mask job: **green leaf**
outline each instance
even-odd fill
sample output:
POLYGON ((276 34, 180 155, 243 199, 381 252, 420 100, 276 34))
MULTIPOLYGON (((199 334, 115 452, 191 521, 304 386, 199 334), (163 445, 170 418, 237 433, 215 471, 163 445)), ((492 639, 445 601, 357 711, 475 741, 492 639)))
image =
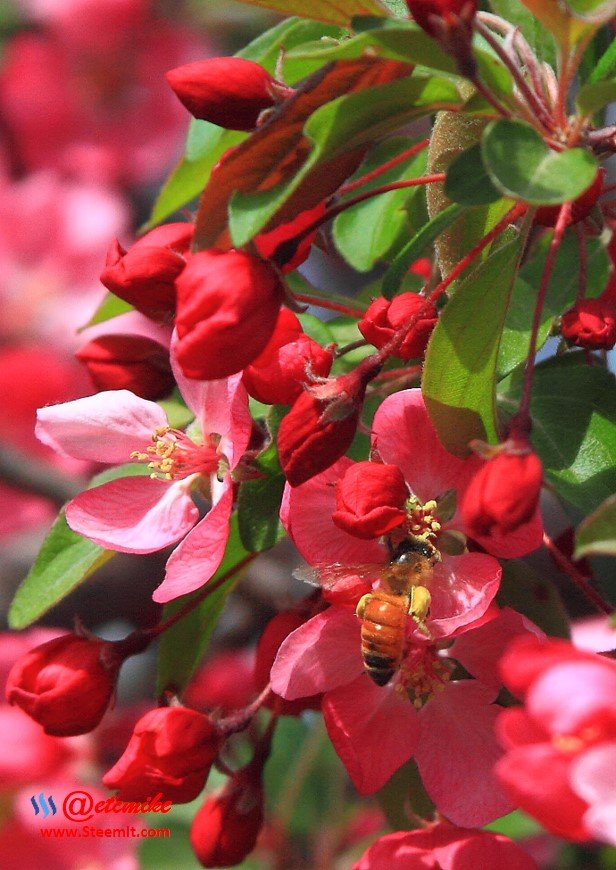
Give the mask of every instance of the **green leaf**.
POLYGON ((388 9, 376 0, 338 0, 334 4, 326 0, 311 0, 310 4, 301 0, 239 0, 247 5, 268 9, 286 15, 296 15, 326 23, 345 26, 349 24, 354 17, 363 15, 380 16, 389 14, 388 9))
POLYGON ((517 198, 534 205, 549 204, 558 204, 575 199, 589 187, 597 173, 597 161, 590 153, 580 148, 571 149, 558 153, 547 147, 539 133, 532 127, 519 121, 499 120, 489 124, 484 133, 481 145, 483 161, 487 171, 493 182, 505 195, 517 198))
POLYGON ((428 411, 440 439, 448 450, 457 455, 468 455, 468 442, 475 438, 492 443, 498 440, 495 391, 498 350, 512 287, 523 245, 523 233, 493 253, 461 284, 443 309, 429 343, 424 366, 422 388, 428 411))
POLYGON ((23 629, 35 621, 67 596, 116 553, 106 550, 72 531, 68 526, 62 511, 50 530, 30 571, 17 590, 9 611, 8 620, 10 628, 23 629))
POLYGON ((234 244, 239 247, 251 240, 279 210, 310 173, 321 165, 343 154, 354 151, 392 132, 412 120, 432 112, 439 108, 451 108, 460 104, 459 94, 451 82, 439 78, 409 77, 340 97, 322 106, 311 115, 304 127, 305 134, 313 142, 313 148, 308 158, 297 173, 272 189, 250 194, 238 192, 232 198, 229 209, 229 224, 234 244))
POLYGON ((581 523, 576 532, 576 543, 575 558, 579 559, 585 556, 603 554, 616 556, 616 495, 612 495, 607 499, 590 515, 581 523))
POLYGON ((481 150, 479 142, 461 154, 451 163, 447 172, 444 189, 446 196, 452 201, 466 206, 483 205, 496 201, 501 197, 501 193, 492 183, 490 178, 485 169, 481 155, 481 150))
MULTIPOLYGON (((531 439, 544 467, 544 476, 560 497, 587 513, 594 511, 600 503, 616 492, 616 381, 613 374, 599 366, 587 366, 583 353, 570 353, 564 358, 551 360, 536 367, 533 380, 531 406, 533 425, 531 439)), ((521 390, 519 377, 511 377, 501 383, 503 392, 500 397, 503 408, 513 415, 517 409, 521 390)))
POLYGON ((288 411, 287 406, 273 406, 268 415, 267 422, 270 438, 269 446, 256 458, 256 464, 263 477, 246 481, 240 485, 238 502, 238 516, 239 528, 242 544, 247 551, 260 552, 271 548, 287 534, 280 520, 279 513, 286 480, 279 463, 276 442, 276 437, 281 421, 288 411))
POLYGON ((616 79, 600 81, 583 85, 580 89, 576 97, 576 105, 580 113, 585 117, 591 116, 610 103, 616 100, 616 79))
POLYGON ((566 638, 570 637, 569 618, 556 586, 549 580, 543 577, 527 564, 519 560, 507 560, 503 566, 503 572, 497 600, 501 607, 508 606, 528 617, 547 634, 551 636, 566 638))
POLYGON ((616 40, 612 40, 602 56, 597 63, 589 79, 589 83, 597 83, 612 76, 616 71, 616 40))
MULTIPOLYGON (((551 235, 546 233, 537 245, 535 257, 522 268, 514 286, 499 352, 498 368, 499 380, 527 358, 535 303, 551 235)), ((573 231, 567 231, 557 254, 549 281, 546 298, 542 311, 537 344, 540 349, 549 336, 554 318, 569 308, 575 301, 579 283, 579 258, 577 236, 573 231)), ((586 242, 587 252, 586 279, 586 298, 593 298, 599 295, 605 287, 611 266, 608 255, 600 240, 589 238, 586 242)))
MULTIPOLYGON (((218 570, 208 582, 209 586, 226 576, 223 582, 185 617, 162 635, 159 644, 157 694, 161 695, 167 689, 181 693, 192 677, 206 649, 228 596, 240 579, 240 572, 253 557, 242 547, 236 515, 232 515, 229 538, 222 562, 218 570)), ((161 619, 166 620, 183 608, 189 600, 197 598, 204 593, 200 590, 177 599, 166 605, 161 619)))
MULTIPOLYGON (((334 241, 339 251, 353 268, 361 272, 370 271, 379 260, 385 259, 390 251, 398 246, 401 238, 409 236, 409 205, 415 197, 423 196, 423 188, 419 185, 378 195, 348 209, 337 217, 333 226, 334 241)), ((410 159, 373 179, 348 195, 345 199, 394 182, 420 177, 425 173, 427 158, 427 149, 410 159)), ((410 148, 409 138, 402 139, 396 138, 379 143, 350 180, 359 178, 410 148)))
POLYGON ((415 761, 411 759, 395 772, 388 782, 376 795, 379 805, 385 816, 390 827, 394 830, 413 830, 419 826, 418 820, 422 818, 428 818, 433 815, 435 808, 425 789, 415 761), (415 816, 411 817, 406 809, 409 803, 415 816))
POLYGON ((417 233, 397 255, 384 277, 382 291, 385 297, 391 299, 399 291, 405 276, 413 262, 418 259, 443 231, 454 223, 463 211, 462 206, 452 203, 421 228, 417 233))
MULTIPOLYGON (((149 221, 141 230, 145 231, 162 222, 198 196, 205 185, 213 168, 227 150, 237 145, 246 138, 246 134, 238 131, 229 131, 205 121, 191 119, 184 156, 168 178, 157 197, 149 221)), ((273 74, 282 47, 288 50, 324 35, 335 37, 341 34, 341 30, 328 28, 313 22, 292 18, 281 22, 254 40, 235 55, 257 62, 273 74)), ((285 65, 285 75, 287 83, 292 84, 296 78, 307 74, 296 64, 293 70, 285 65)))
POLYGON ((134 310, 133 306, 111 293, 107 293, 95 312, 90 319, 79 331, 83 330, 100 323, 105 322, 124 313, 134 310))

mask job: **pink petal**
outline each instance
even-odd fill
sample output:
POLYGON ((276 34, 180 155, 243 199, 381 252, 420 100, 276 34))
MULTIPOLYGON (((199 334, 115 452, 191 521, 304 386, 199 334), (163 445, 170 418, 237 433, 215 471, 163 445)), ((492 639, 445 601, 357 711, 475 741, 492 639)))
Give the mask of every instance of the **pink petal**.
POLYGON ((585 826, 599 839, 616 845, 616 743, 610 742, 591 748, 576 759, 571 766, 570 775, 571 786, 578 796, 591 805, 584 817, 585 826))
MULTIPOLYGON (((516 558, 526 555, 542 545, 544 529, 540 510, 538 507, 531 519, 513 531, 505 534, 495 533, 488 536, 474 536, 474 538, 485 550, 493 555, 503 559, 516 558)), ((465 531, 463 523, 459 522, 456 527, 462 531, 465 531)), ((458 497, 460 502, 463 492, 459 492, 458 497)))
POLYGON ((394 686, 378 687, 363 673, 352 682, 327 693, 323 699, 322 708, 325 725, 337 753, 344 764, 350 777, 360 794, 371 794, 379 790, 400 767, 413 756, 417 742, 419 730, 419 718, 415 709, 407 699, 398 697, 394 686))
POLYGON ((128 335, 148 338, 165 348, 169 348, 171 337, 171 329, 170 325, 155 322, 138 311, 133 310, 83 330, 80 334, 80 338, 85 343, 101 336, 114 335, 128 335))
POLYGON ((467 459, 460 459, 451 454, 443 447, 429 418, 420 389, 413 389, 398 392, 386 398, 375 414, 373 425, 373 445, 378 451, 383 461, 400 467, 409 486, 422 502, 433 499, 451 489, 459 490, 465 488, 482 461, 473 455, 467 459))
POLYGON ((333 689, 352 681, 364 670, 361 655, 360 621, 352 611, 337 607, 332 607, 317 615, 289 634, 280 647, 271 672, 272 687, 276 693, 288 700, 309 696, 333 689))
POLYGON ((499 564, 493 557, 478 553, 466 553, 458 556, 443 555, 443 561, 436 565, 430 588, 432 598, 430 611, 429 628, 434 637, 442 637, 450 635, 455 629, 473 622, 484 614, 498 591, 502 570, 499 564))
POLYGON ((600 615, 574 620, 571 625, 571 631, 572 641, 576 648, 582 650, 590 652, 607 652, 616 650, 616 627, 612 625, 610 617, 605 615, 600 615))
POLYGON ((165 578, 162 583, 153 593, 153 600, 160 603, 165 603, 200 588, 212 577, 220 565, 224 554, 229 534, 229 527, 233 502, 233 489, 231 481, 228 476, 223 493, 207 514, 186 537, 171 555, 167 562, 165 578))
POLYGON ((188 407, 193 411, 199 422, 204 436, 214 433, 222 436, 220 452, 225 454, 233 470, 246 450, 251 437, 252 421, 248 406, 248 395, 242 382, 242 372, 227 378, 210 381, 202 381, 186 378, 177 362, 176 353, 177 336, 174 331, 171 347, 171 358, 172 369, 181 393, 188 407))
POLYGON ((99 545, 116 551, 140 554, 154 552, 177 542, 193 527, 198 518, 198 512, 183 482, 179 484, 142 477, 125 477, 82 492, 66 508, 66 519, 71 528, 99 545))
POLYGON ((344 458, 334 463, 330 468, 298 487, 292 489, 287 486, 281 512, 282 521, 303 558, 311 564, 339 562, 346 565, 372 562, 381 563, 387 560, 387 550, 376 541, 359 539, 339 529, 332 521, 332 515, 336 508, 335 483, 352 464, 352 460, 344 458))
POLYGON ((497 666, 499 660, 508 644, 516 637, 530 633, 542 638, 545 634, 531 621, 508 606, 502 610, 496 618, 481 626, 473 629, 458 637, 448 652, 449 656, 456 659, 471 674, 486 686, 501 687, 502 678, 497 666))
POLYGON ((36 434, 41 441, 61 453, 76 458, 112 464, 119 464, 130 461, 130 453, 135 450, 144 451, 152 441, 152 433, 156 429, 167 425, 167 418, 163 410, 155 403, 138 397, 126 390, 100 392, 95 395, 62 404, 39 409, 37 416, 36 434))
POLYGON ((508 752, 496 765, 496 774, 512 801, 523 810, 535 818, 552 833, 576 841, 584 841, 592 838, 584 824, 584 815, 588 807, 571 789, 569 781, 571 758, 564 755, 550 743, 521 746, 508 752))
POLYGON ((514 809, 501 790, 492 770, 493 766, 502 754, 494 734, 494 724, 499 708, 491 703, 494 699, 494 692, 470 681, 446 684, 444 691, 430 699, 420 713, 420 735, 416 753, 416 760, 425 788, 440 812, 458 826, 479 827, 514 809))
POLYGON ((510 707, 501 712, 496 723, 496 732, 499 743, 507 750, 522 744, 532 744, 541 743, 549 740, 549 735, 526 712, 522 707, 510 707))

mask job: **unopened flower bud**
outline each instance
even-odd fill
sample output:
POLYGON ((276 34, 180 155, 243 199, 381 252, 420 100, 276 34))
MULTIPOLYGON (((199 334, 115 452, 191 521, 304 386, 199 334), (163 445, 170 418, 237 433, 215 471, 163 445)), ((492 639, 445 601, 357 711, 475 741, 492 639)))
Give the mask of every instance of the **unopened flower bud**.
POLYGON ((477 5, 476 0, 407 0, 407 6, 415 22, 430 35, 437 38, 439 34, 439 29, 434 19, 439 19, 446 25, 456 18, 463 18, 467 21, 471 19, 476 11, 477 5))
POLYGON ((102 779, 107 788, 118 789, 118 799, 125 801, 142 800, 149 795, 161 792, 164 798, 175 803, 185 803, 195 799, 203 788, 220 747, 220 737, 209 716, 184 707, 165 707, 149 711, 138 721, 125 751, 115 765, 102 779))
POLYGON ((377 538, 403 523, 407 517, 403 506, 409 495, 402 472, 398 466, 368 461, 362 461, 354 464, 347 469, 343 478, 339 480, 336 489, 336 509, 331 518, 337 526, 350 534, 363 539, 377 538))
POLYGON ((117 335, 104 335, 89 342, 76 352, 75 357, 86 366, 94 384, 100 391, 126 389, 145 399, 154 400, 167 396, 171 391, 175 383, 169 360, 169 353, 158 343, 145 336, 117 335))
MULTIPOLYGON (((563 314, 561 321, 561 334, 570 344, 590 350, 611 350, 616 343, 616 294, 611 291, 611 286, 609 286, 600 297, 592 299, 583 299, 576 302, 573 307, 563 314)), ((616 285, 612 280, 611 285, 616 285)))
POLYGON ((395 332, 417 315, 417 320, 409 329, 395 355, 405 360, 422 357, 437 319, 437 310, 433 304, 417 294, 411 292, 401 294, 390 301, 382 297, 377 299, 371 304, 358 324, 359 330, 366 340, 379 349, 391 340, 395 332))
POLYGON ((275 328, 282 296, 278 274, 269 263, 242 251, 226 251, 209 250, 194 254, 177 282, 177 309, 176 326, 178 335, 177 356, 180 366, 187 377, 202 380, 220 379, 241 371, 263 351, 275 328))
POLYGON ((262 767, 251 762, 248 766, 237 771, 220 791, 208 797, 194 818, 190 832, 190 842, 197 858, 205 868, 231 867, 241 863, 254 848, 263 823, 263 806, 262 767))
MULTIPOLYGON (((588 217, 602 193, 605 173, 605 169, 600 167, 592 183, 579 197, 572 202, 569 216, 566 226, 580 222, 588 217)), ((535 211, 534 223, 542 226, 555 227, 562 205, 553 206, 541 206, 535 211)))
POLYGON ((16 662, 9 675, 6 688, 6 697, 9 703, 18 705, 32 718, 43 726, 45 733, 56 736, 70 736, 87 733, 96 727, 102 718, 112 698, 118 673, 123 657, 113 643, 69 634, 49 641, 31 650, 16 662))
POLYGON ((495 532, 505 534, 513 531, 532 518, 538 504, 542 480, 542 466, 538 457, 527 443, 520 441, 511 441, 506 443, 494 458, 488 460, 472 480, 465 493, 462 504, 462 515, 469 534, 473 536, 483 536, 495 532))
POLYGON ((308 227, 322 218, 326 211, 326 202, 322 201, 311 209, 302 212, 291 221, 280 225, 271 231, 257 235, 254 240, 255 247, 261 256, 267 259, 274 260, 284 273, 291 272, 304 262, 309 255, 311 246, 318 231, 318 227, 298 241, 297 239, 308 227))
POLYGON ((290 486, 298 486, 326 469, 344 454, 353 441, 368 381, 377 373, 383 363, 371 368, 370 356, 353 371, 308 387, 298 398, 282 421, 278 433, 277 443, 280 462, 290 486))
POLYGON ((113 242, 108 251, 106 265, 100 279, 106 288, 147 316, 156 320, 170 319, 175 309, 175 280, 184 268, 193 233, 193 225, 185 223, 175 223, 159 227, 143 236, 127 252, 117 241, 113 242))
POLYGON ((329 374, 333 360, 332 352, 326 350, 303 332, 299 321, 291 311, 283 307, 279 314, 275 330, 264 350, 244 371, 244 385, 251 396, 266 404, 292 404, 302 392, 302 385, 308 383, 311 377, 325 377, 329 374))
POLYGON ((176 95, 193 116, 228 129, 250 131, 256 126, 260 113, 276 104, 276 90, 292 92, 278 84, 264 68, 250 60, 234 57, 220 57, 189 63, 166 72, 166 79, 176 95))

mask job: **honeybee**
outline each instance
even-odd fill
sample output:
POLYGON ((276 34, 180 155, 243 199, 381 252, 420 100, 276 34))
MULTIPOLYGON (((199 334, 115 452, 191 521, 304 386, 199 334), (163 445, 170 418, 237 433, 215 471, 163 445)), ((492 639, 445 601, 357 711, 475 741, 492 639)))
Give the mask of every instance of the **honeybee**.
POLYGON ((386 685, 399 668, 405 653, 405 633, 407 617, 411 616, 421 631, 430 638, 430 632, 426 625, 431 599, 429 587, 435 565, 441 560, 439 551, 428 541, 409 536, 392 549, 390 562, 384 565, 371 564, 347 566, 336 564, 315 569, 301 570, 294 572, 298 577, 325 588, 331 588, 346 576, 353 575, 372 580, 379 579, 379 586, 363 596, 358 603, 356 613, 362 621, 361 632, 361 652, 366 673, 379 686, 386 685))

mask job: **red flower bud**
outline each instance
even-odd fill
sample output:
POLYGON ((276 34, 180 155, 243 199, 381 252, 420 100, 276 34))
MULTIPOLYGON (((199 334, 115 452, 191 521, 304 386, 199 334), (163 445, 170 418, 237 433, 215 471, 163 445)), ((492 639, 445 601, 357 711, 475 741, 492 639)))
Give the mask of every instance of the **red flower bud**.
POLYGON ((358 326, 364 338, 376 347, 381 348, 391 340, 395 332, 414 316, 424 311, 409 330, 396 355, 406 361, 410 359, 422 357, 438 316, 435 306, 417 294, 409 292, 401 294, 390 301, 382 297, 375 300, 368 308, 358 326))
POLYGON ((166 73, 167 80, 176 95, 193 116, 228 129, 250 131, 256 126, 260 113, 276 104, 274 88, 277 84, 270 74, 258 64, 250 60, 233 57, 219 57, 191 63, 173 69, 166 73))
POLYGON ((264 350, 244 371, 244 383, 249 394, 264 404, 292 404, 302 392, 302 386, 313 376, 326 377, 330 372, 333 360, 332 354, 302 332, 301 325, 295 315, 284 307, 279 314, 275 330, 264 350))
POLYGON ((528 445, 523 442, 508 442, 495 457, 487 461, 472 480, 465 493, 462 504, 462 515, 469 534, 481 536, 490 534, 493 530, 505 534, 513 531, 532 518, 538 503, 542 480, 542 466, 540 460, 528 445))
MULTIPOLYGON (((571 212, 566 226, 580 222, 589 215, 602 192, 605 173, 605 169, 600 167, 592 183, 577 199, 572 202, 571 212)), ((542 206, 537 209, 534 219, 534 223, 542 226, 555 227, 561 207, 561 205, 542 206)))
POLYGON ((32 718, 43 726, 45 733, 56 736, 71 736, 89 732, 98 725, 111 701, 119 669, 123 659, 112 643, 70 634, 54 639, 34 648, 15 663, 7 679, 6 696, 9 703, 18 705, 32 718))
POLYGON ((336 493, 337 509, 331 517, 337 526, 350 534, 363 539, 377 538, 403 523, 406 519, 406 513, 403 507, 409 495, 402 472, 398 466, 383 464, 377 462, 363 461, 350 466, 337 484, 336 493))
POLYGON ((75 355, 87 368, 94 384, 98 390, 117 390, 126 389, 145 399, 154 400, 169 395, 175 383, 169 361, 169 354, 159 343, 142 336, 116 335, 104 335, 89 342, 77 351, 75 355))
POLYGON ((231 867, 240 863, 254 849, 256 841, 263 824, 263 790, 261 782, 261 766, 255 768, 252 763, 236 773, 220 791, 208 797, 194 818, 190 832, 190 841, 196 856, 202 865, 207 868, 231 867))
POLYGON ((106 288, 120 298, 128 302, 148 317, 157 320, 170 319, 175 309, 175 280, 184 268, 193 233, 193 225, 185 223, 176 223, 159 227, 142 237, 127 251, 116 241, 112 243, 107 255, 106 266, 99 278, 106 288))
POLYGON ((318 227, 298 242, 295 239, 312 224, 322 218, 326 211, 326 203, 323 201, 314 207, 301 213, 291 221, 281 225, 268 232, 257 235, 254 240, 255 247, 263 258, 274 260, 281 268, 284 273, 291 272, 304 262, 309 255, 311 246, 318 231, 318 227))
MULTIPOLYGON (((264 630, 258 642, 257 647, 254 671, 254 681, 257 691, 262 692, 270 680, 270 672, 280 646, 290 633, 301 626, 306 620, 302 614, 292 610, 287 610, 279 613, 270 620, 264 630)), ((289 701, 284 699, 272 692, 271 697, 265 701, 264 706, 277 710, 282 715, 298 716, 306 709, 321 710, 321 694, 289 701)))
POLYGON ((109 788, 118 789, 118 799, 125 801, 138 801, 161 791, 164 799, 176 803, 184 803, 195 799, 203 788, 213 762, 219 752, 220 738, 210 718, 202 713, 183 707, 166 707, 149 711, 138 721, 125 751, 113 768, 104 775, 103 782, 109 788))
POLYGON ((454 17, 462 18, 466 21, 470 21, 476 12, 477 4, 476 0, 407 0, 407 6, 415 22, 434 38, 439 36, 439 28, 432 19, 433 16, 442 20, 446 23, 450 23, 454 17))
POLYGON ((367 384, 374 375, 360 367, 349 373, 308 388, 298 398, 282 421, 278 433, 277 443, 280 462, 290 486, 298 486, 326 469, 346 452, 354 438, 367 384))
POLYGON ((593 299, 581 299, 561 317, 561 335, 571 344, 591 350, 596 350, 600 349, 611 350, 616 343, 616 300, 609 284, 608 287, 600 297, 593 299))
POLYGON ((241 371, 263 351, 275 328, 281 301, 281 289, 277 273, 270 264, 245 252, 232 250, 227 252, 208 250, 193 255, 177 283, 177 307, 176 326, 179 339, 177 346, 177 358, 186 377, 204 380, 220 379, 241 371))

